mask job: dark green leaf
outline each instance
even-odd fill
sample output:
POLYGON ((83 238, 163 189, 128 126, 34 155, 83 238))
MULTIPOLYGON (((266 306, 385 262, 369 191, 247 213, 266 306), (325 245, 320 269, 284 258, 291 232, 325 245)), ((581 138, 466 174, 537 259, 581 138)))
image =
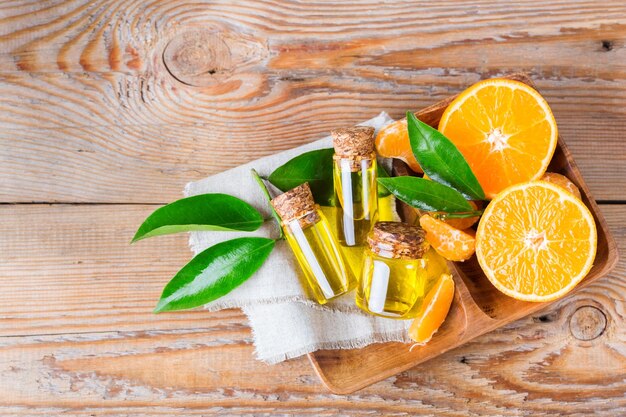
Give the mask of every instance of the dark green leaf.
MULTIPOLYGON (((272 172, 268 178, 270 182, 282 191, 287 191, 308 181, 316 202, 321 205, 326 206, 334 206, 333 163, 334 148, 325 148, 307 152, 293 158, 272 172)), ((382 187, 378 187, 378 193, 379 197, 384 197, 390 194, 382 187)), ((380 166, 377 173, 381 177, 389 177, 388 173, 380 166)))
POLYGON ((427 211, 462 212, 466 212, 473 211, 473 207, 469 203, 459 192, 445 185, 432 181, 417 177, 401 176, 402 177, 384 178, 379 178, 378 181, 400 200, 414 207, 427 211))
POLYGON ((464 195, 467 199, 476 200, 481 200, 485 198, 483 190, 468 164, 463 156, 453 143, 437 130, 417 119, 412 112, 407 112, 407 127, 413 153, 425 173, 434 181, 450 186, 464 195))
POLYGON ((161 312, 187 309, 197 307, 222 297, 247 280, 265 261, 273 249, 275 241, 271 239, 256 237, 244 237, 219 243, 200 253, 179 271, 167 285, 164 289, 161 298, 154 311, 156 313, 161 312))
POLYGON ((263 217, 256 209, 247 203, 235 197, 224 194, 203 194, 178 200, 156 210, 142 224, 133 238, 132 242, 149 237, 173 233, 191 231, 222 231, 226 230, 253 231, 259 228, 263 222, 263 217))
POLYGON ((307 152, 293 158, 272 172, 268 180, 282 191, 287 191, 308 181, 315 200, 319 205, 332 205, 332 201, 334 196, 333 179, 333 159, 334 149, 326 148, 307 152))

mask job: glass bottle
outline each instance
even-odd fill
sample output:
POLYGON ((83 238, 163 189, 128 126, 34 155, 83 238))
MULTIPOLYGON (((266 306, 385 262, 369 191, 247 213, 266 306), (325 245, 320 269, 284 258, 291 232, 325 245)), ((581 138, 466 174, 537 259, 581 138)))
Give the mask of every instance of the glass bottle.
POLYGON ((336 204, 337 208, 336 229, 339 242, 345 246, 364 246, 367 235, 376 221, 378 214, 377 178, 376 155, 374 151, 374 131, 372 127, 357 126, 352 128, 336 129, 331 132, 335 153, 333 159, 333 174, 336 204))
POLYGON ((368 313, 389 318, 406 319, 415 317, 425 296, 441 274, 449 272, 445 260, 432 249, 425 239, 425 233, 420 227, 397 222, 378 222, 367 238, 368 246, 364 251, 361 279, 357 288, 356 303, 360 308, 368 313))
POLYGON ((284 231, 286 239, 296 258, 303 272, 303 285, 309 297, 322 304, 351 290, 356 286, 356 279, 343 254, 336 239, 333 235, 327 220, 314 200, 308 183, 305 183, 274 198, 271 202, 281 219, 281 226, 284 231))

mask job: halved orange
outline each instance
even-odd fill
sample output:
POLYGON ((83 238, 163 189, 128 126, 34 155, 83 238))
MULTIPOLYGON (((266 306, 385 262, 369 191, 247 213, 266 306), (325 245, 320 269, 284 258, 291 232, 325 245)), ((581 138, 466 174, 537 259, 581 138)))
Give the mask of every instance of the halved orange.
POLYGON ((425 297, 419 312, 409 328, 409 335, 417 344, 424 344, 431 340, 432 337, 443 323, 448 313, 454 297, 454 282, 452 276, 448 274, 442 274, 433 287, 425 297))
POLYGON ((489 199, 507 187, 516 184, 538 179, 544 174, 555 150, 558 135, 556 122, 547 102, 536 90, 523 83, 507 79, 489 79, 477 83, 460 94, 447 108, 441 118, 438 129, 455 144, 467 161, 489 199))
POLYGON ((379 132, 376 138, 375 143, 377 153, 382 157, 399 159, 407 163, 412 170, 418 173, 423 172, 416 159, 412 151, 408 135, 407 124, 406 118, 396 121, 382 128, 379 132))
POLYGON ((556 185, 543 181, 535 181, 512 186, 506 189, 490 202, 482 216, 477 230, 476 253, 480 266, 491 283, 503 293, 519 300, 539 302, 554 300, 569 292, 586 276, 593 264, 597 245, 597 234, 594 220, 588 208, 571 193, 556 185))
POLYGON ((420 217, 419 221, 420 225, 426 233, 426 239, 431 246, 435 249, 435 251, 445 258, 451 261, 461 262, 470 258, 475 253, 475 233, 473 229, 459 230, 441 220, 434 218, 426 213, 420 217))

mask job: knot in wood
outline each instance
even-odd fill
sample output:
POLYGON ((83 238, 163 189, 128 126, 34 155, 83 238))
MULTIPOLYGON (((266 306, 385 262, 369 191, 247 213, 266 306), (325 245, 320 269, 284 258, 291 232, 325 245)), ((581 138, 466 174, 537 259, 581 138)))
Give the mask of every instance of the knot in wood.
POLYGON ((185 84, 195 86, 209 86, 221 83, 236 73, 241 73, 263 60, 268 54, 267 47, 260 41, 251 37, 222 28, 191 28, 175 36, 166 46, 163 53, 163 61, 168 72, 179 81, 185 84))
POLYGON ((593 306, 584 306, 577 309, 570 318, 570 333, 577 339, 587 341, 595 339, 602 335, 606 327, 607 321, 605 314, 599 309, 593 306))
POLYGON ((164 51, 163 59, 168 72, 176 79, 188 85, 205 85, 213 79, 218 79, 230 73, 232 69, 230 50, 224 41, 220 36, 220 32, 201 29, 197 29, 184 32, 176 36, 169 42, 164 51))

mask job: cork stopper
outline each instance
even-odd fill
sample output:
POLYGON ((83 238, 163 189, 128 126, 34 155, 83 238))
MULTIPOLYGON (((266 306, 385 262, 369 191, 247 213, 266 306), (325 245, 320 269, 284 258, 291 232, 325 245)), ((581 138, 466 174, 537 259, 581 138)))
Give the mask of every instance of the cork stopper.
POLYGON ((331 133, 335 154, 341 157, 369 157, 374 151, 375 148, 374 127, 356 126, 356 127, 335 129, 331 133))
POLYGON ((388 258, 395 258, 418 259, 422 257, 430 247, 425 238, 425 232, 421 227, 398 222, 378 222, 368 236, 367 240, 371 250, 375 253, 388 258))
POLYGON ((310 187, 308 183, 304 183, 278 196, 271 200, 272 205, 282 220, 284 225, 294 220, 298 219, 302 228, 315 224, 319 219, 317 212, 317 207, 314 201, 310 187))

